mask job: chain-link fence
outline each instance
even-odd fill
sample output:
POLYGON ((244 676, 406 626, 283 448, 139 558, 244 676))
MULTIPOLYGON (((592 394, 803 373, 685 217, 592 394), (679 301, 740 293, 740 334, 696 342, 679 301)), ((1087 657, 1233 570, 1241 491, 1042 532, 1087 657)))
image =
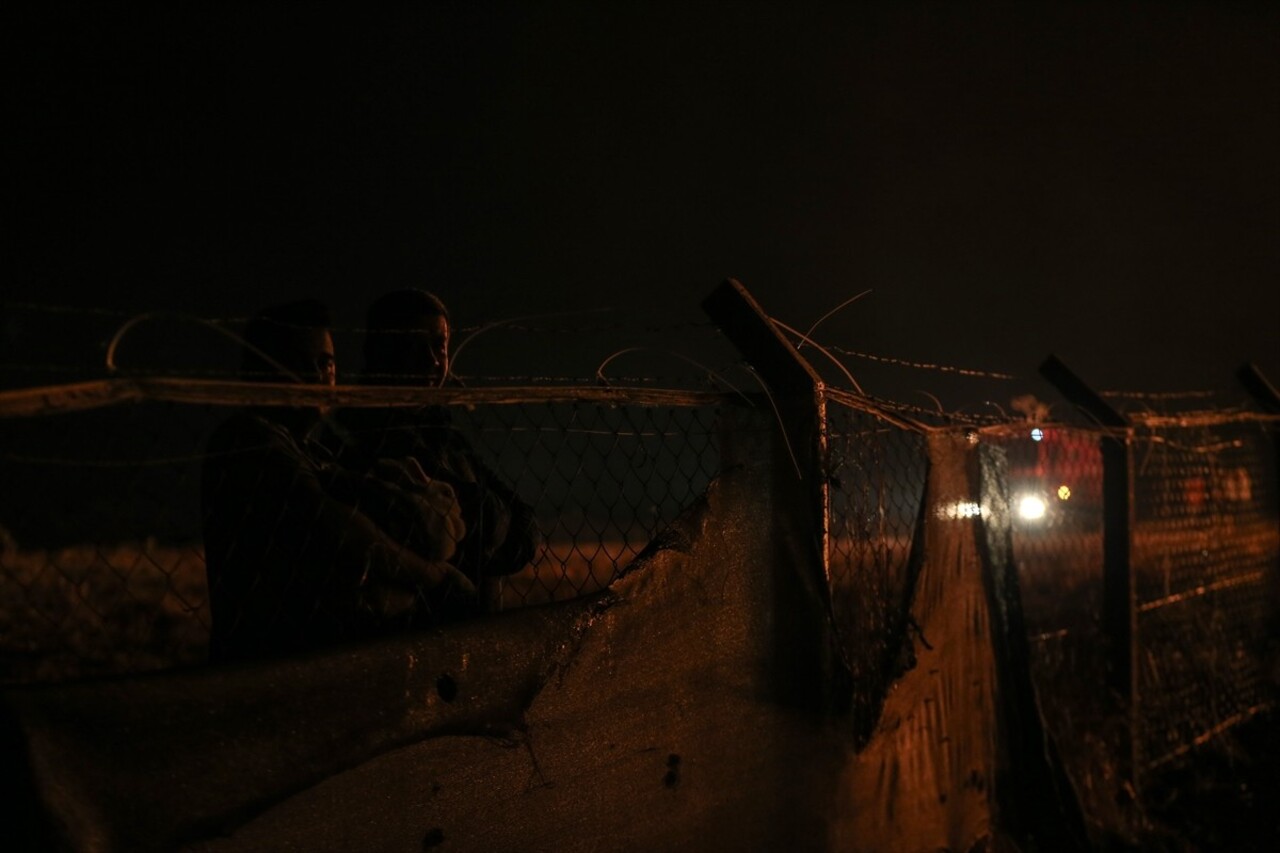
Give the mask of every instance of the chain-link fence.
POLYGON ((701 495, 719 470, 718 414, 714 407, 655 407, 582 403, 554 403, 474 408, 459 419, 494 469, 535 512, 539 546, 531 565, 504 581, 500 606, 506 609, 574 597, 603 589, 668 524, 701 495))
POLYGON ((1115 764, 1115 756, 1131 752, 1134 774, 1139 778, 1268 707, 1275 701, 1274 646, 1280 602, 1280 516, 1276 496, 1275 423, 1247 413, 1197 415, 1194 426, 1179 425, 1186 417, 1139 419, 1131 432, 1032 423, 987 431, 984 437, 1005 447, 1009 461, 1010 493, 1014 502, 1013 543, 1034 671, 1046 722, 1060 742, 1077 745, 1063 757, 1083 775, 1115 764), (1112 506, 1104 502, 1104 441, 1126 441, 1128 461, 1111 474, 1125 484, 1128 498, 1112 506), (1106 626, 1108 570, 1126 574, 1119 632, 1106 626), (1129 533, 1121 548, 1126 564, 1109 570, 1103 544, 1108 531, 1129 533), (1117 672, 1130 675, 1117 684, 1117 672))
POLYGON ((47 681, 79 676, 145 670, 204 661, 208 637, 209 613, 200 535, 199 488, 203 438, 216 420, 208 408, 143 402, 117 407, 0 420, 3 441, 0 462, 3 544, 0 561, 0 676, 9 681, 47 681))
POLYGON ((1062 766, 1073 780, 1085 811, 1098 818, 1115 814, 1115 789, 1100 780, 1121 778, 1127 743, 1120 697, 1109 688, 1113 652, 1104 624, 1105 578, 1102 434, 1097 429, 1061 424, 1016 423, 983 429, 982 440, 1002 448, 1007 460, 1012 550, 1027 636, 1027 651, 1044 727, 1057 746, 1062 766))
POLYGON ((1280 666, 1280 503, 1277 499, 1276 419, 1240 411, 1134 419, 1131 428, 1120 429, 1020 419, 1001 423, 915 423, 912 430, 896 419, 827 400, 828 568, 837 634, 853 676, 853 725, 860 738, 876 723, 888 687, 911 665, 915 638, 909 614, 918 571, 924 517, 986 520, 981 496, 943 506, 922 506, 929 463, 926 434, 933 429, 964 431, 972 442, 997 446, 1004 461, 1012 549, 1033 677, 1042 717, 1087 812, 1106 822, 1116 809, 1117 783, 1135 796, 1168 765, 1274 705, 1280 666))
MULTIPOLYGON (((1034 674, 1046 723, 1062 743, 1085 744, 1067 758, 1094 769, 1129 736, 1137 774, 1160 767, 1271 703, 1280 566, 1274 419, 1241 413, 1137 419, 1127 438, 1128 506, 1104 502, 1104 442, 1117 440, 1116 430, 1019 420, 980 426, 914 426, 875 407, 827 406, 828 568, 837 634, 854 680, 854 727, 866 735, 893 680, 912 663, 910 608, 922 517, 979 518, 978 503, 926 507, 927 429, 969 429, 976 439, 1003 447, 1013 511, 1012 543, 1034 674), (1106 536, 1126 529, 1132 630, 1119 649, 1105 622, 1108 590, 1106 536), (1128 689, 1112 678, 1125 655, 1134 663, 1128 689)), ((209 500, 209 437, 233 412, 227 404, 144 400, 0 420, 3 433, 0 560, 0 679, 30 682, 198 664, 208 658, 212 618, 204 546, 209 500)), ((499 398, 461 392, 431 408, 449 415, 432 423, 467 453, 477 484, 499 484, 502 500, 528 508, 532 548, 511 573, 483 578, 483 610, 511 609, 590 594, 607 586, 665 526, 695 501, 719 471, 719 407, 728 401, 713 394, 656 399, 654 393, 528 394, 499 398)), ((348 422, 342 441, 368 442, 372 434, 348 422)))
POLYGON ((1269 432, 1256 419, 1201 415, 1195 425, 1155 421, 1138 425, 1131 451, 1134 495, 1131 558, 1133 575, 1135 760, 1140 771, 1157 768, 1270 705, 1276 688, 1270 672, 1280 588, 1280 533, 1274 424, 1269 432))
POLYGON ((910 651, 908 615, 915 584, 911 557, 925 496, 927 454, 923 436, 866 411, 831 402, 827 410, 829 509, 827 558, 833 611, 842 651, 852 675, 854 726, 860 737, 868 736, 890 685, 911 662, 901 658, 910 651))
MULTIPOLYGON (((213 601, 225 575, 209 586, 204 548, 211 512, 255 514, 249 504, 288 494, 296 515, 300 506, 317 513, 299 523, 283 510, 264 539, 245 526, 240 539, 220 544, 228 560, 255 565, 292 551, 310 555, 306 570, 337 575, 341 568, 322 552, 327 542, 338 552, 358 536, 350 517, 378 517, 374 499, 325 478, 325 464, 338 465, 331 442, 367 440, 358 430, 339 428, 315 449, 297 441, 300 457, 288 460, 284 472, 301 481, 314 475, 350 519, 325 515, 297 482, 280 482, 281 454, 269 429, 264 439, 249 426, 250 445, 211 450, 210 438, 240 415, 229 405, 147 401, 2 420, 0 530, 0 680, 34 682, 198 664, 208 659, 213 601)), ((528 546, 500 576, 481 577, 474 610, 493 612, 590 594, 608 585, 661 530, 702 494, 719 469, 717 397, 711 395, 665 404, 629 403, 624 393, 575 400, 566 391, 532 400, 434 406, 433 441, 446 423, 462 513, 499 538, 527 535, 528 546), (523 518, 528 530, 507 531, 523 518)), ((290 576, 274 592, 267 579, 248 578, 258 598, 325 595, 290 576)), ((269 570, 295 576, 304 568, 283 558, 269 570)), ((290 615, 278 600, 280 625, 288 626, 290 615)))

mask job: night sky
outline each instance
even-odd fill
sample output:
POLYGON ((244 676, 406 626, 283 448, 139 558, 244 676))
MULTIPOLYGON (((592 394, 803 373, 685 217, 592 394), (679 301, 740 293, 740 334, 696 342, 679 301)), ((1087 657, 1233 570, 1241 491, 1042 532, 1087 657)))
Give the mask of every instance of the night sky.
MULTIPOLYGON (((1020 5, 899 4, 805 12, 742 4, 532 4, 516 6, 464 3, 388 13, 313 14, 307 7, 60 10, 10 22, 6 165, 16 214, 3 293, 5 364, 91 363, 101 355, 101 332, 79 332, 75 312, 47 317, 21 303, 116 311, 177 310, 207 317, 243 317, 267 303, 312 294, 331 302, 339 327, 358 327, 365 302, 393 286, 429 286, 451 303, 458 327, 532 314, 613 309, 549 322, 566 328, 617 323, 668 326, 705 322, 698 303, 723 277, 738 277, 777 318, 804 328, 851 295, 873 291, 820 326, 819 339, 854 350, 1029 376, 1051 351, 1099 387, 1150 390, 1232 388, 1235 369, 1250 359, 1280 382, 1280 12, 1274 4, 1020 5)), ((475 364, 500 373, 590 376, 600 359, 632 339, 583 331, 552 337, 490 332, 475 364)), ((902 398, 934 384, 934 375, 878 376, 873 392, 902 398)), ((664 334, 664 347, 698 349, 698 329, 664 334)), ((622 372, 664 370, 635 362, 622 372)))

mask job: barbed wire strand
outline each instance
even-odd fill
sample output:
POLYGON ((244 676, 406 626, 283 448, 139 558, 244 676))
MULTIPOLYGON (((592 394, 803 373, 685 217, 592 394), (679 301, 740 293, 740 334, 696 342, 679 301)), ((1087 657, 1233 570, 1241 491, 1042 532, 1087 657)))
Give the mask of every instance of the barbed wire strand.
POLYGON ((191 322, 219 333, 252 352, 281 374, 297 382, 303 382, 302 377, 238 334, 213 321, 202 318, 176 312, 147 312, 133 317, 120 326, 108 344, 105 357, 105 366, 108 372, 114 374, 118 369, 115 363, 115 353, 120 343, 128 332, 145 322, 159 318, 176 319, 186 322, 191 322))
POLYGON ((770 322, 788 332, 800 337, 802 341, 806 341, 835 364, 850 382, 852 388, 860 394, 865 392, 844 364, 837 359, 822 345, 811 339, 806 335, 781 321, 771 317, 770 322))
POLYGON ((615 359, 626 354, 639 351, 655 351, 671 356, 687 363, 705 372, 707 376, 722 383, 746 402, 753 405, 748 397, 732 383, 708 367, 693 359, 680 353, 668 350, 648 347, 629 347, 615 352, 607 357, 596 369, 595 374, 596 381, 608 387, 609 383, 603 372, 605 367, 615 359))
POLYGON ((1210 398, 1219 396, 1220 392, 1201 390, 1196 390, 1165 392, 1146 392, 1111 390, 1099 392, 1100 396, 1130 398, 1137 400, 1151 400, 1197 398, 1210 398))
POLYGON ((750 364, 743 363, 738 366, 746 370, 758 383, 769 402, 772 409, 787 452, 796 472, 798 479, 803 480, 804 476, 797 458, 791 444, 784 420, 779 409, 767 384, 750 364))
MULTIPOLYGON (((810 337, 819 325, 827 319, 854 302, 871 293, 872 289, 867 289, 860 293, 847 299, 823 315, 816 321, 812 324, 804 334, 806 339, 810 337)), ((805 342, 803 341, 796 348, 798 352, 805 342)))
POLYGON ((1005 380, 1012 380, 1018 378, 1015 374, 973 369, 933 363, 916 362, 895 357, 878 355, 852 350, 831 344, 828 348, 834 352, 854 357, 877 362, 918 369, 934 370, 940 372, 967 376, 1005 380))
POLYGON ((936 415, 946 418, 948 415, 941 401, 938 397, 927 391, 920 389, 915 389, 917 393, 928 398, 933 401, 936 407, 936 415))

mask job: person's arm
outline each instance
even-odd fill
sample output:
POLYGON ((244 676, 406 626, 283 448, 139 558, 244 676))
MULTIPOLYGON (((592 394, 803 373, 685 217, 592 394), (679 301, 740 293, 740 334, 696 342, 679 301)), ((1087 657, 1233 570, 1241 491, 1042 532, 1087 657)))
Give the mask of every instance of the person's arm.
POLYGON ((461 565, 474 578, 515 573, 532 561, 540 538, 532 509, 483 460, 463 433, 445 421, 420 422, 412 435, 412 454, 426 474, 452 484, 460 501, 468 528, 461 565))
POLYGON ((239 444, 249 454, 237 468, 256 479, 256 487, 239 493, 253 495, 254 512, 264 517, 276 512, 281 535, 297 537, 300 559, 306 564, 331 568, 326 584, 334 595, 354 594, 371 582, 382 581, 429 590, 443 583, 453 583, 465 590, 473 585, 445 561, 424 558, 387 534, 368 514, 330 494, 322 477, 325 470, 304 453, 284 429, 258 419, 254 429, 248 430, 239 444))
POLYGON ((429 560, 451 561, 466 533, 462 509, 453 488, 447 483, 427 477, 412 457, 402 460, 380 459, 371 473, 361 474, 336 466, 327 467, 320 476, 326 490, 342 502, 355 506, 403 546, 429 560))
MULTIPOLYGON (((438 547, 418 553, 404 541, 400 541, 361 507, 338 500, 329 493, 318 471, 312 469, 295 481, 290 503, 301 511, 310 513, 311 529, 315 531, 314 549, 338 555, 337 563, 344 575, 340 582, 344 587, 352 583, 359 589, 378 582, 424 590, 449 582, 468 594, 475 593, 474 585, 444 559, 452 554, 461 526, 460 516, 432 508, 418 514, 434 521, 443 529, 427 536, 438 547), (357 566, 360 570, 359 577, 353 576, 357 566)), ((366 501, 375 489, 366 483, 361 494, 366 501)))
POLYGON ((511 574, 519 571, 533 559, 540 537, 532 507, 521 499, 515 491, 487 465, 473 449, 467 446, 465 451, 475 476, 481 500, 508 514, 508 527, 506 537, 489 556, 487 568, 490 574, 511 574))

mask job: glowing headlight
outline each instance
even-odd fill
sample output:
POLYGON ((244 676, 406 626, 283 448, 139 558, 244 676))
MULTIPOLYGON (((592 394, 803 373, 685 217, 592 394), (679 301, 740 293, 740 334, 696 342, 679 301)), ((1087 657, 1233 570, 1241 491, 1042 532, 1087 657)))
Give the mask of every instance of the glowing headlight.
POLYGON ((1046 504, 1040 497, 1033 495, 1025 495, 1019 499, 1018 506, 1018 514, 1022 519, 1030 521, 1039 520, 1045 516, 1046 512, 1046 504))

